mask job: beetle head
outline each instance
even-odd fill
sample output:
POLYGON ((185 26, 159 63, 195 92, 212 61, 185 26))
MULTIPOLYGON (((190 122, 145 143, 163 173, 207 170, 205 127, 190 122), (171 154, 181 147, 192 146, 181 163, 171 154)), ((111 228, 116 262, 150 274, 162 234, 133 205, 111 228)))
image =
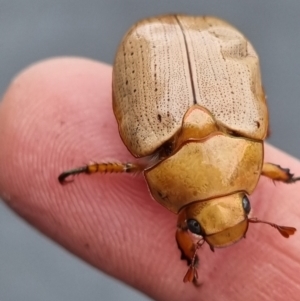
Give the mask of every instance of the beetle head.
POLYGON ((251 206, 248 198, 245 193, 239 192, 230 195, 210 200, 191 203, 183 208, 180 212, 178 218, 178 228, 182 231, 188 231, 196 237, 201 237, 201 239, 207 242, 212 250, 216 247, 226 247, 238 241, 246 235, 249 223, 265 223, 277 229, 281 235, 287 238, 291 235, 295 233, 296 229, 291 227, 282 226, 255 218, 248 218, 248 215, 251 210, 251 206))
POLYGON ((234 243, 244 237, 248 227, 248 218, 247 216, 251 209, 249 200, 245 194, 241 192, 210 200, 192 203, 183 208, 179 214, 178 221, 178 228, 189 230, 193 234, 201 236, 209 244, 212 249, 215 247, 225 247, 234 243))

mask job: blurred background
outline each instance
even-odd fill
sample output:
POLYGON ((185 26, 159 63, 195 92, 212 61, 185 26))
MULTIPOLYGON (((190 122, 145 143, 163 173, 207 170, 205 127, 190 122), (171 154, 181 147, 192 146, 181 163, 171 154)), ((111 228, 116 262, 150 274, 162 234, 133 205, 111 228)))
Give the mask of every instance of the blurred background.
MULTIPOLYGON (((147 16, 175 12, 198 15, 209 14, 221 17, 233 24, 248 37, 260 55, 263 79, 270 110, 271 136, 268 142, 300 159, 300 99, 300 0, 282 1, 278 0, 268 1, 253 0, 249 1, 231 0, 224 1, 190 0, 151 1, 147 0, 50 0, 13 0, 0 0, 0 94, 3 95, 12 78, 22 69, 36 61, 55 56, 84 56, 109 63, 113 62, 114 54, 122 36, 132 23, 147 16)), ((117 300, 149 300, 147 297, 94 269, 44 237, 11 212, 4 204, 0 201, 0 301, 42 301, 117 300)))

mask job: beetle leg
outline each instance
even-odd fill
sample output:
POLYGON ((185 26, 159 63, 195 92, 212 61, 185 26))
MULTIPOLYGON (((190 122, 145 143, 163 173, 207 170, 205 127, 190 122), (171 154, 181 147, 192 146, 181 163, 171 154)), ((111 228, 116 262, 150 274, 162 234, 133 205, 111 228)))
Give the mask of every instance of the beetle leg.
POLYGON ((289 172, 291 171, 287 168, 283 168, 278 165, 270 163, 264 163, 263 166, 261 174, 275 181, 281 181, 287 183, 293 183, 300 180, 300 177, 293 177, 295 176, 289 172))
POLYGON ((67 183, 66 178, 67 178, 72 175, 75 175, 83 173, 87 174, 100 173, 130 173, 139 171, 144 169, 145 168, 141 165, 134 163, 121 163, 116 162, 112 163, 94 163, 88 164, 84 166, 72 169, 64 172, 59 175, 58 180, 61 184, 67 183))

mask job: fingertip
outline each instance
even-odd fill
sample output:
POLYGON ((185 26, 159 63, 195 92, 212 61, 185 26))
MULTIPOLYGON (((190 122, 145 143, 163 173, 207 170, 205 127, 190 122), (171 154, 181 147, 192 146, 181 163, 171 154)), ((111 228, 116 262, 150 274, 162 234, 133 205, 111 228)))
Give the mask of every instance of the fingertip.
MULTIPOLYGON (((65 125, 80 121, 77 116, 85 117, 86 109, 91 106, 102 98, 110 99, 110 92, 111 70, 109 66, 86 59, 76 58, 56 58, 37 63, 27 68, 14 78, 4 95, 0 108, 0 160, 5 163, 0 165, 1 173, 6 175, 0 183, 13 183, 20 182, 17 177, 27 170, 38 168, 35 164, 42 164, 32 159, 37 151, 43 152, 43 157, 57 160, 56 156, 64 150, 66 141, 70 138, 72 129, 65 125), (55 141, 56 152, 51 154, 51 147, 55 141), (69 138, 61 133, 68 128, 69 138), (27 166, 29 156, 32 162, 27 166), (15 181, 8 181, 11 175, 15 181), (78 110, 84 114, 78 114, 78 110), (63 136, 63 139, 58 139, 63 136)), ((109 105, 106 110, 109 111, 109 105)))

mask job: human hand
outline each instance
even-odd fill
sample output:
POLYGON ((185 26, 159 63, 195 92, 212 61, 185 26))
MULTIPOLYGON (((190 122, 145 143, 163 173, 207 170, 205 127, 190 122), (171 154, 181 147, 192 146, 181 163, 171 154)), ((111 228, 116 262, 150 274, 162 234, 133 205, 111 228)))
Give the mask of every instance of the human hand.
MULTIPOLYGON (((120 175, 80 175, 72 184, 61 186, 56 177, 63 171, 91 160, 100 161, 110 159, 126 162, 134 160, 120 139, 111 104, 111 67, 89 60, 73 58, 63 58, 42 62, 29 68, 13 80, 0 106, 0 195, 13 210, 47 235, 70 251, 101 270, 125 282, 157 300, 284 300, 298 300, 300 293, 298 275, 300 257, 298 232, 288 240, 281 237, 276 230, 264 225, 250 225, 246 239, 229 248, 217 249, 213 254, 207 245, 199 250, 200 264, 198 271, 202 285, 198 288, 181 281, 187 270, 186 262, 180 260, 180 254, 175 241, 175 234, 177 217, 152 200, 142 176, 120 175)), ((299 228, 299 184, 275 184, 262 177, 255 192, 250 198, 254 216, 283 225, 299 228)), ((292 173, 300 175, 300 162, 266 144, 265 149, 266 161, 274 162, 290 168, 292 173)))

